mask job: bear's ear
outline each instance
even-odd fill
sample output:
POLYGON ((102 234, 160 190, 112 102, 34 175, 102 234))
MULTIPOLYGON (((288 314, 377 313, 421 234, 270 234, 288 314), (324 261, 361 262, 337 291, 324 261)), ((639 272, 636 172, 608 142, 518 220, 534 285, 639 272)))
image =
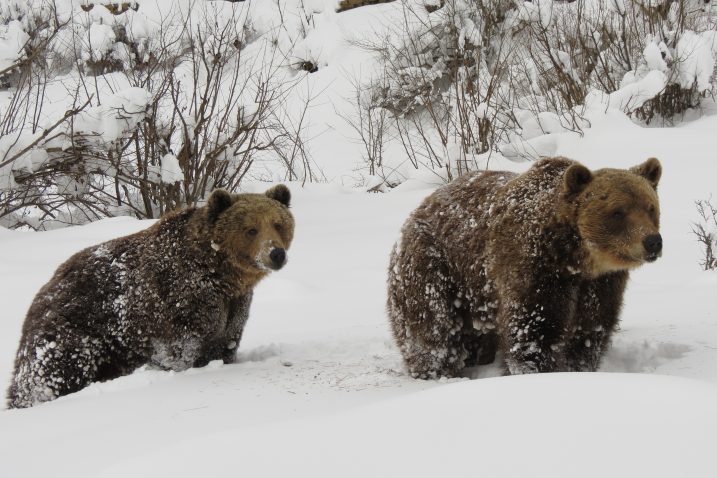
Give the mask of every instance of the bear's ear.
POLYGON ((593 177, 591 171, 586 167, 580 164, 573 164, 564 172, 564 183, 565 191, 570 194, 575 194, 580 192, 591 182, 593 177))
POLYGON ((652 157, 643 163, 630 169, 630 171, 643 177, 648 180, 654 189, 656 189, 662 174, 662 169, 661 164, 658 159, 652 157))
POLYGON ((291 195, 290 191, 286 185, 280 184, 271 188, 265 192, 266 196, 279 202, 288 207, 290 205, 291 195))
POLYGON ((231 206, 233 202, 232 196, 225 189, 215 189, 209 197, 207 204, 208 215, 209 221, 213 223, 218 219, 219 215, 231 206))

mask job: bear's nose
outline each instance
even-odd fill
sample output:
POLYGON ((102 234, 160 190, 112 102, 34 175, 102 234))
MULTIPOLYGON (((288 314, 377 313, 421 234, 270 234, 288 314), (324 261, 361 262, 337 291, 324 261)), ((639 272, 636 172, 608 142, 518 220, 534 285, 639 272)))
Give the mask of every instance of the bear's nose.
POLYGON ((275 248, 270 252, 269 257, 270 259, 277 269, 282 267, 284 265, 286 258, 286 254, 285 249, 281 248, 275 248))
POLYGON ((661 252, 662 248, 662 239, 660 234, 654 234, 646 236, 643 241, 643 245, 646 251, 651 255, 655 255, 661 252))

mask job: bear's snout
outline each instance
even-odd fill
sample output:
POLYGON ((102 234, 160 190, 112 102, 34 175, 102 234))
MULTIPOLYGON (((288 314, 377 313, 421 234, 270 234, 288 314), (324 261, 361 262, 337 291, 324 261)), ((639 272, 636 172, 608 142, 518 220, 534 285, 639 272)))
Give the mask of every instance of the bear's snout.
POLYGON ((286 260, 286 253, 285 249, 281 248, 275 248, 270 252, 269 257, 272 263, 273 268, 277 270, 281 268, 285 264, 286 260))
POLYGON ((652 234, 645 237, 643 241, 643 246, 647 254, 647 260, 651 262, 657 259, 661 253, 662 249, 662 239, 660 234, 652 234))

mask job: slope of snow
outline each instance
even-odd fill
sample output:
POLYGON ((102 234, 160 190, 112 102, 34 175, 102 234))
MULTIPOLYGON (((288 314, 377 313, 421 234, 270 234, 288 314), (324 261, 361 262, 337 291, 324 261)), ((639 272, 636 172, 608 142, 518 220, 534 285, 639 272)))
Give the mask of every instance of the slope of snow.
POLYGON ((523 476, 584 477, 625 476, 671 477, 676 476, 709 476, 717 471, 712 455, 717 415, 713 405, 717 396, 717 387, 700 382, 669 377, 593 374, 555 374, 542 376, 515 377, 459 383, 335 415, 272 424, 261 428, 249 427, 186 440, 118 463, 99 475, 104 478, 133 476, 184 477, 247 470, 260 476, 292 476, 347 477, 392 476, 423 477, 481 475, 494 477, 523 476), (175 457, 200 456, 204 459, 187 462, 175 457), (527 400, 527 388, 533 391, 527 400))
MULTIPOLYGON (((215 364, 181 373, 144 370, 31 409, 0 411, 0 476, 181 476, 233 470, 267 476, 290 471, 311 476, 415 474, 422 477, 450 471, 483 470, 490 476, 523 476, 532 470, 538 476, 596 476, 612 470, 620 476, 680 476, 678 466, 685 466, 683 476, 709 476, 715 464, 708 460, 716 423, 717 344, 716 275, 698 269, 699 250, 689 227, 697 218, 693 202, 714 192, 717 117, 708 110, 706 116, 673 129, 638 127, 618 112, 592 114, 592 126, 581 139, 569 134, 555 136, 556 153, 580 159, 591 167, 629 167, 655 155, 665 167, 660 189, 665 256, 633 273, 626 297, 621 326, 601 371, 642 373, 500 377, 500 364, 476 368, 471 375, 482 380, 415 381, 406 376, 388 329, 384 310, 386 266, 390 249, 406 216, 434 187, 412 179, 388 194, 365 194, 333 184, 292 186, 296 231, 288 266, 259 285, 237 364, 215 364)), ((0 381, 7 384, 23 318, 35 292, 68 255, 86 246, 147 227, 152 223, 120 218, 40 234, 0 230, 0 301, 5 307, 0 329, 0 381)), ((523 170, 530 165, 493 158, 490 167, 523 170)), ((268 185, 251 183, 246 190, 263 191, 268 185)))

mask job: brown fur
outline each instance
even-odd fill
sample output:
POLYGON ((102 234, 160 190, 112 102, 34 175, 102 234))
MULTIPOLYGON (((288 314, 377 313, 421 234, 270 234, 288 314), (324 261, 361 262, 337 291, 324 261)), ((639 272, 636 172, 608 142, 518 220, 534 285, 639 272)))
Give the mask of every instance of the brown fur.
POLYGON ((606 169, 591 172, 587 167, 564 158, 543 159, 522 175, 503 172, 472 173, 459 178, 428 197, 403 226, 402 235, 391 256, 388 289, 388 312, 394 335, 411 375, 422 378, 458 375, 464 367, 493 361, 497 350, 503 353, 510 373, 580 370, 596 370, 617 323, 629 270, 660 255, 661 241, 659 234, 659 207, 656 189, 662 171, 659 162, 653 158, 630 170, 606 169))
POLYGON ((171 213, 146 230, 80 251, 59 267, 52 279, 37 293, 25 320, 8 397, 9 407, 26 407, 76 391, 95 381, 103 381, 129 373, 145 363, 164 369, 181 370, 220 359, 227 363, 233 361, 247 319, 254 286, 271 270, 281 268, 293 236, 294 221, 288 209, 291 193, 281 184, 262 194, 231 195, 223 190, 214 191, 205 207, 171 213))

